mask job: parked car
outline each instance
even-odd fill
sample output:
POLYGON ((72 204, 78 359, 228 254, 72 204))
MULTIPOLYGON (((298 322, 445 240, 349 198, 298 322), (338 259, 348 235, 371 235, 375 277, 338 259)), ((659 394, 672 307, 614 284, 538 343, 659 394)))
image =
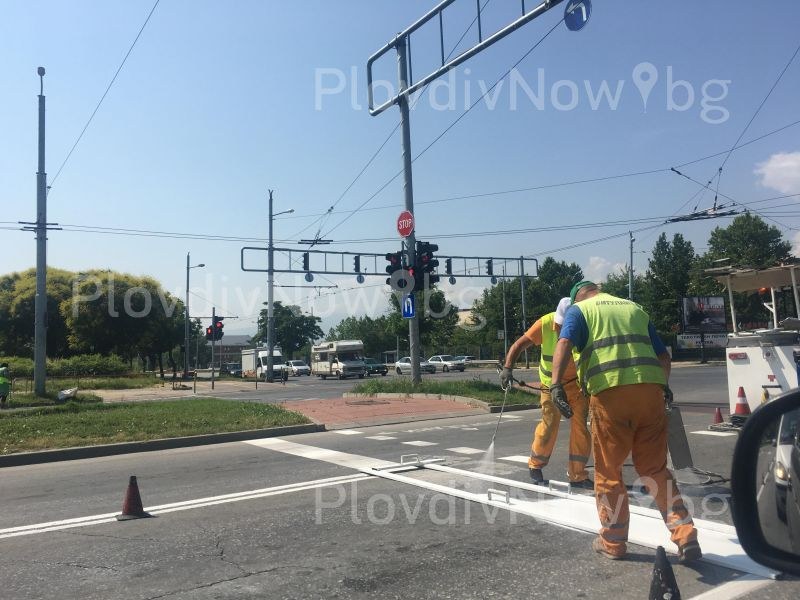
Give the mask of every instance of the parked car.
MULTIPOLYGON (((405 373, 411 374, 411 357, 404 357, 395 362, 395 370, 397 374, 401 375, 405 373)), ((436 373, 436 367, 433 365, 423 359, 420 359, 420 372, 436 373)))
POLYGON ((290 371, 292 375, 296 376, 300 376, 305 375, 310 376, 311 370, 309 366, 302 360, 291 360, 286 362, 286 368, 290 371))
POLYGON ((374 358, 365 358, 364 361, 367 367, 367 375, 378 374, 382 376, 387 375, 388 371, 388 366, 374 358))
POLYGON ((224 363, 220 371, 221 374, 228 374, 235 377, 242 377, 242 366, 238 363, 224 363))
POLYGON ((461 371, 463 372, 465 368, 465 362, 457 359, 451 355, 434 355, 428 359, 428 362, 433 365, 436 370, 440 370, 444 372, 448 372, 452 370, 461 371))
POLYGON ((474 356, 464 355, 459 355, 454 357, 454 360, 464 363, 465 366, 469 364, 471 362, 475 360, 476 360, 474 356))

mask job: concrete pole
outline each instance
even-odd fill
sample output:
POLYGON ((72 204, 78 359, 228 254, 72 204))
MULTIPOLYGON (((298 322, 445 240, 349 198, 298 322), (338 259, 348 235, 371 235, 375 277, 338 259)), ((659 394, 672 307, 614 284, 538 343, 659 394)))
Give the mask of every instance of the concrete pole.
MULTIPOLYGON (((523 336, 527 330, 527 325, 525 301, 525 286, 524 257, 520 256, 520 270, 519 268, 520 275, 521 298, 522 330, 523 336)), ((526 369, 530 369, 530 363, 528 349, 526 348, 524 352, 526 369)))
POLYGON ((630 246, 629 279, 629 299, 633 301, 633 242, 636 240, 633 237, 632 232, 629 232, 630 240, 630 246))
POLYGON ((273 361, 274 339, 274 313, 273 302, 274 298, 273 245, 273 191, 269 189, 268 212, 269 223, 268 232, 268 287, 267 291, 268 295, 267 340, 267 350, 268 348, 266 381, 272 383, 273 381, 273 361))
POLYGON ((34 391, 37 396, 45 395, 46 371, 46 331, 47 309, 46 277, 47 261, 47 176, 45 170, 45 97, 43 93, 43 78, 45 71, 44 67, 39 67, 37 72, 40 77, 40 93, 38 97, 38 160, 37 183, 37 211, 36 230, 37 252, 35 308, 34 356, 34 391))
POLYGON ((190 315, 189 306, 189 288, 190 266, 190 253, 187 252, 186 261, 186 283, 185 306, 185 326, 184 330, 185 335, 184 348, 184 378, 188 377, 189 365, 189 333, 190 329, 189 324, 190 315))
POLYGON ((216 329, 215 327, 216 319, 215 307, 212 307, 212 327, 211 350, 211 389, 214 390, 215 386, 215 351, 216 329))
MULTIPOLYGON (((398 101, 401 119, 401 134, 404 174, 404 189, 405 209, 414 215, 413 187, 413 177, 411 153, 409 98, 401 92, 408 88, 407 47, 407 38, 402 38, 397 45, 399 96, 398 101)), ((409 340, 411 364, 412 381, 415 385, 421 382, 420 366, 419 313, 415 310, 415 316, 409 320, 409 340)), ((415 230, 406 238, 407 267, 414 267, 416 258, 416 247, 415 230)))

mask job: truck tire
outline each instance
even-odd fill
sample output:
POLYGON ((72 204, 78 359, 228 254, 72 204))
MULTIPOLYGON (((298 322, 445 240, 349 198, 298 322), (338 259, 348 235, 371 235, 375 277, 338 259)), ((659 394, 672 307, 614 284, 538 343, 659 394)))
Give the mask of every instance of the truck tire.
POLYGON ((341 380, 345 379, 345 378, 341 372, 337 370, 336 375, 340 381, 341 380))
POLYGON ((322 375, 320 376, 322 380, 326 380, 327 376, 326 375, 322 375))

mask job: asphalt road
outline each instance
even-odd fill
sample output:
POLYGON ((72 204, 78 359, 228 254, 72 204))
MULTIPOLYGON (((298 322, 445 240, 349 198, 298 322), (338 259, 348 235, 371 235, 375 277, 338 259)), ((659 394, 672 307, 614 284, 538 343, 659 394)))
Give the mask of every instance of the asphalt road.
MULTIPOLYGON (((275 403, 304 400, 314 400, 341 396, 363 380, 356 379, 338 380, 328 379, 324 381, 314 376, 291 377, 286 384, 276 383, 268 384, 259 382, 257 390, 253 382, 227 383, 223 386, 217 386, 214 396, 275 403)), ((675 395, 675 401, 680 405, 706 407, 712 411, 715 406, 728 407, 726 370, 724 364, 676 364, 670 379, 670 385, 675 395)), ((498 376, 494 370, 486 369, 467 369, 464 373, 457 372, 429 374, 423 375, 423 380, 460 380, 476 378, 489 381, 498 382, 498 376)), ((520 379, 527 382, 539 381, 537 369, 517 369, 514 374, 520 379)), ((377 379, 388 380, 399 376, 391 372, 386 377, 370 376, 377 379)), ((203 388, 202 393, 209 393, 203 388)))
MULTIPOLYGON (((387 479, 358 475, 358 465, 380 465, 412 452, 444 457, 449 465, 468 470, 488 469, 498 476, 525 481, 530 434, 539 411, 524 411, 503 417, 492 456, 486 453, 497 420, 489 415, 295 436, 285 441, 302 445, 300 454, 275 449, 274 439, 259 445, 239 443, 2 469, 0 492, 0 577, 3 599, 66 598, 104 599, 353 598, 642 598, 648 596, 654 551, 631 545, 629 560, 611 563, 590 550, 592 535, 501 510, 487 512, 482 505, 387 479), (145 507, 159 513, 156 518, 122 522, 115 521, 129 475, 136 473, 145 507), (63 521, 100 515, 82 524, 63 521), (44 523, 51 524, 22 531, 16 528, 44 523), (172 503, 184 503, 157 511, 154 507, 172 503)), ((684 419, 695 466, 727 476, 736 436, 705 436, 708 414, 685 410, 684 419)), ((695 516, 724 523, 730 521, 726 484, 704 485, 704 477, 681 471, 678 478, 695 516)), ((726 585, 737 573, 703 562, 694 568, 675 565, 675 573, 684 599, 715 589, 728 598, 726 585)), ((742 597, 788 599, 800 596, 800 582, 782 581, 742 597)), ((562 433, 546 476, 563 480, 566 467, 566 437, 562 433)), ((632 484, 636 475, 626 466, 625 479, 632 484)), ((441 484, 452 477, 438 473, 441 484)))

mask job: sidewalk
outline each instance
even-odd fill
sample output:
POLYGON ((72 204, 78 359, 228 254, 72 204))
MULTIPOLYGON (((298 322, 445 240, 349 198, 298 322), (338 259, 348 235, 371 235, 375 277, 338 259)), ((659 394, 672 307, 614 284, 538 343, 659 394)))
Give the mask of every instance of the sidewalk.
POLYGON ((390 424, 421 420, 486 414, 486 410, 450 400, 431 398, 402 397, 404 398, 338 398, 282 403, 283 408, 301 413, 316 423, 325 425, 327 430, 390 424))

